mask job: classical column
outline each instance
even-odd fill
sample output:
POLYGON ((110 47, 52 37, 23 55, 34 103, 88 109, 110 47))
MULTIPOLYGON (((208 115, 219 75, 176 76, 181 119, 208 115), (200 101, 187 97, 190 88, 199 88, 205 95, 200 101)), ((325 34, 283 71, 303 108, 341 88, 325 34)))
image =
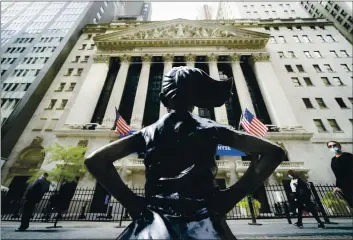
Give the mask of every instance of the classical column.
POLYGON ((68 116, 66 120, 66 124, 81 124, 90 123, 92 117, 94 112, 100 95, 106 79, 109 67, 109 56, 104 56, 94 56, 94 62, 90 68, 76 98, 73 100, 74 102, 71 108, 68 116))
POLYGON ((296 117, 293 112, 291 106, 277 77, 273 67, 270 61, 270 55, 267 53, 261 53, 257 54, 253 54, 252 56, 254 68, 254 72, 256 77, 263 97, 272 122, 275 125, 283 127, 288 126, 299 126, 296 117))
MULTIPOLYGON (((195 65, 196 55, 190 53, 186 55, 185 54, 186 65, 187 67, 194 68, 195 65)), ((199 112, 198 107, 195 106, 193 110, 193 114, 198 115, 199 115, 199 112)))
POLYGON ((127 55, 122 55, 124 56, 120 56, 120 67, 113 87, 103 120, 103 125, 110 127, 114 126, 115 116, 116 118, 115 111, 115 106, 117 109, 119 108, 124 89, 130 64, 131 58, 131 56, 127 55))
MULTIPOLYGON (((209 63, 209 68, 210 76, 215 79, 218 80, 220 80, 220 78, 217 65, 218 56, 214 54, 212 54, 207 56, 207 59, 209 63)), ((222 124, 228 124, 228 121, 226 107, 225 105, 220 106, 222 107, 218 107, 214 108, 216 121, 222 124)))
POLYGON ((234 54, 230 56, 231 64, 234 80, 234 85, 235 83, 237 93, 241 107, 242 112, 243 114, 246 108, 252 113, 255 115, 255 112, 253 104, 251 98, 247 83, 246 82, 245 78, 240 65, 240 58, 241 56, 237 54, 234 54))
POLYGON ((142 56, 142 68, 140 74, 138 85, 135 98, 132 114, 131 120, 131 124, 132 129, 140 129, 142 128, 142 124, 144 113, 147 94, 149 78, 150 68, 151 64, 152 56, 146 54, 146 55, 142 56))
MULTIPOLYGON (((174 56, 170 54, 167 54, 163 56, 164 63, 163 78, 172 68, 173 60, 174 56)), ((160 104, 160 114, 159 116, 161 117, 168 113, 167 110, 167 109, 161 102, 160 104)))

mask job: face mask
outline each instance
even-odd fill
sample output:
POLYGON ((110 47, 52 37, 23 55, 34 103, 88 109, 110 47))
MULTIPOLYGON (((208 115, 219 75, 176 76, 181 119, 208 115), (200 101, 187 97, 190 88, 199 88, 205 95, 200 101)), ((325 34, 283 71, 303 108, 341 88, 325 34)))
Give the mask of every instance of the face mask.
POLYGON ((341 150, 337 147, 333 147, 335 148, 330 148, 330 151, 334 153, 339 153, 340 151, 341 150))

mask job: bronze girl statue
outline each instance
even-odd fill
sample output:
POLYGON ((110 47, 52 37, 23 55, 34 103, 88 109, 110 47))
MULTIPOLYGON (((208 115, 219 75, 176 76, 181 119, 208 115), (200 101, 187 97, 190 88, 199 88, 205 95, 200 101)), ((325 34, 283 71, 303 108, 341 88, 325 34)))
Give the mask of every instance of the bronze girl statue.
POLYGON ((173 67, 164 77, 160 97, 164 106, 168 109, 168 113, 156 122, 124 138, 111 143, 97 150, 88 156, 85 163, 91 173, 103 187, 129 211, 133 221, 117 239, 235 239, 225 220, 225 215, 241 200, 247 195, 251 193, 266 180, 286 156, 285 152, 281 147, 266 140, 235 130, 229 126, 220 124, 214 121, 197 116, 191 113, 194 107, 207 108, 220 107, 230 98, 233 79, 218 81, 213 79, 200 69, 184 67, 173 67), (233 185, 221 191, 215 181, 217 169, 215 157, 218 144, 228 146, 249 154, 254 154, 260 158, 250 166, 243 177, 233 185), (136 195, 123 182, 112 163, 135 152, 144 153, 145 174, 146 178, 144 197, 136 195))

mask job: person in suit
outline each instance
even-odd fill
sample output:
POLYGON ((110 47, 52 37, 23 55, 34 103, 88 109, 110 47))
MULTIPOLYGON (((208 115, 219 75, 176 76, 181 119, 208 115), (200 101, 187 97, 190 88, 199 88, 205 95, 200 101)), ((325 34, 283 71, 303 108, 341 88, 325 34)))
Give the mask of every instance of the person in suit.
POLYGON ((45 192, 49 191, 50 186, 50 182, 47 180, 48 176, 48 173, 45 173, 40 177, 31 185, 30 186, 25 194, 25 198, 21 220, 21 222, 20 227, 15 231, 25 231, 29 226, 29 222, 31 218, 36 205, 42 198, 45 192))
POLYGON ((317 220, 318 224, 318 228, 322 229, 326 227, 320 219, 317 212, 316 213, 315 204, 312 202, 311 197, 311 191, 309 187, 305 181, 301 179, 295 171, 290 170, 289 172, 288 170, 288 177, 291 179, 290 186, 296 202, 298 211, 297 215, 298 219, 296 223, 293 224, 299 228, 303 228, 302 217, 303 210, 305 209, 311 212, 314 218, 317 220))
POLYGON ((336 178, 336 187, 334 188, 334 192, 339 194, 342 198, 346 200, 350 207, 353 208, 353 154, 346 152, 342 152, 341 144, 335 141, 329 141, 327 144, 328 149, 335 154, 331 161, 331 168, 336 178))

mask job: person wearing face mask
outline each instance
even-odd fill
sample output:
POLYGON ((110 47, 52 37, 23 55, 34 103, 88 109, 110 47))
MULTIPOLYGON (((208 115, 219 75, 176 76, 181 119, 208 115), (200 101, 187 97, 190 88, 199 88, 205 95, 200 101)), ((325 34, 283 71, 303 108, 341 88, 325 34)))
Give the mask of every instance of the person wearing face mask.
POLYGON ((328 149, 335 154, 331 161, 331 168, 336 178, 336 187, 334 188, 334 192, 337 193, 344 198, 351 208, 353 208, 353 154, 346 152, 342 152, 341 144, 335 141, 329 141, 327 144, 328 149))
POLYGON ((311 212, 314 218, 317 220, 318 224, 318 228, 322 229, 326 227, 320 219, 317 212, 316 213, 315 204, 312 202, 311 197, 311 192, 309 187, 305 181, 301 179, 295 171, 291 170, 289 171, 288 172, 288 176, 291 180, 290 185, 292 192, 294 196, 298 211, 297 214, 298 219, 296 223, 294 223, 295 226, 299 228, 303 228, 302 218, 302 214, 304 209, 311 212))

